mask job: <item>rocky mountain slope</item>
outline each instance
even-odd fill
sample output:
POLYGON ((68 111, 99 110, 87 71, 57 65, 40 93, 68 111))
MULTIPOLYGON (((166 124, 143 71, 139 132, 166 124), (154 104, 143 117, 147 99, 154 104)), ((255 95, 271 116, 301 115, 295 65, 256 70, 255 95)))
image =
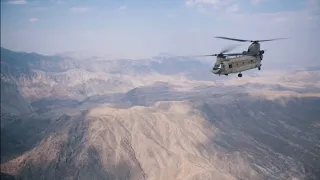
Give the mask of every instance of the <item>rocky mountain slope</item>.
POLYGON ((65 115, 52 122, 45 132, 44 137, 36 147, 2 164, 1 169, 5 172, 22 178, 37 179, 87 179, 89 175, 91 179, 102 179, 106 177, 122 179, 209 179, 217 178, 222 179, 286 179, 290 178, 307 179, 315 179, 319 174, 319 141, 320 137, 318 122, 320 97, 301 98, 297 97, 288 100, 284 103, 285 98, 280 98, 274 101, 264 99, 246 94, 234 94, 234 96, 227 95, 208 98, 204 101, 178 101, 158 102, 151 106, 135 106, 130 108, 101 105, 89 110, 65 115), (308 113, 308 119, 303 117, 308 113))
MULTIPOLYGON (((106 107, 98 107, 83 113, 60 118, 50 130, 53 134, 47 136, 36 148, 20 157, 5 164, 2 168, 6 171, 12 173, 18 172, 20 177, 27 177, 31 179, 69 179, 141 179, 192 179, 196 178, 209 179, 213 177, 221 179, 235 179, 228 170, 238 173, 246 173, 253 177, 249 172, 253 172, 244 161, 237 155, 228 161, 218 159, 219 153, 209 155, 207 150, 196 148, 200 144, 206 142, 208 136, 214 136, 216 130, 196 111, 186 104, 177 102, 178 103, 160 103, 148 108, 142 107, 135 107, 128 109, 121 109, 106 107), (233 163, 246 165, 239 170, 233 163), (222 163, 231 167, 226 168, 221 166, 222 163), (16 166, 22 162, 21 170, 16 166)), ((224 156, 222 151, 220 157, 224 156)))
POLYGON ((36 54, 18 53, 1 48, 1 177, 21 179, 144 179, 257 179, 318 179, 320 175, 320 133, 320 95, 319 70, 306 70, 292 73, 284 72, 260 72, 254 76, 248 75, 240 79, 235 76, 223 76, 219 77, 204 73, 210 67, 206 63, 189 60, 177 60, 169 56, 159 56, 149 60, 121 60, 117 61, 81 60, 58 56, 48 57, 36 54), (207 74, 213 79, 208 81, 207 74))

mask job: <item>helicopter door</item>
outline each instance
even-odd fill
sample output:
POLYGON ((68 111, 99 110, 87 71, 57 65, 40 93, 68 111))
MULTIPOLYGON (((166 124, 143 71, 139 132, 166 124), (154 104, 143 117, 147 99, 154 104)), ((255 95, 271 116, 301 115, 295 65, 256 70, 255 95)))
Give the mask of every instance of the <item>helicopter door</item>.
POLYGON ((232 72, 232 64, 226 64, 226 71, 230 73, 232 72))

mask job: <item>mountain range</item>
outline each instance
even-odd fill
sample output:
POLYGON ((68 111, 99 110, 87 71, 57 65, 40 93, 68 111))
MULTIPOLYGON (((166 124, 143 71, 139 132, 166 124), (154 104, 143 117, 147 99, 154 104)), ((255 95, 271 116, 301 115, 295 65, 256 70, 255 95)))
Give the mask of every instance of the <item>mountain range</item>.
POLYGON ((184 180, 207 179, 320 179, 320 68, 308 68, 301 70, 252 70, 244 73, 243 77, 239 79, 236 75, 217 76, 210 73, 212 62, 161 54, 150 59, 132 60, 126 59, 110 60, 92 57, 80 59, 64 55, 46 56, 35 53, 15 52, 1 47, 1 178, 14 179, 90 179, 145 180, 179 179, 184 180))

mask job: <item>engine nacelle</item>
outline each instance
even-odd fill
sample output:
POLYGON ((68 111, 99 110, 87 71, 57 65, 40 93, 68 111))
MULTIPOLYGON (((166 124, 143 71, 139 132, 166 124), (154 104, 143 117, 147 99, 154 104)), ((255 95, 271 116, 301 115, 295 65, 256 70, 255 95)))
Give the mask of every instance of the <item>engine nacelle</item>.
POLYGON ((249 46, 247 54, 254 55, 259 55, 260 53, 260 44, 256 42, 254 42, 249 46))

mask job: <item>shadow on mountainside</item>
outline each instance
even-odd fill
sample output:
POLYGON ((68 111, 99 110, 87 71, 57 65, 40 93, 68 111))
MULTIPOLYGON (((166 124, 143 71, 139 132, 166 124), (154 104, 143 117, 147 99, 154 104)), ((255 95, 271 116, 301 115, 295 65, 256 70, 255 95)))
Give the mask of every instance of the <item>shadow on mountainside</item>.
POLYGON ((23 117, 19 116, 3 115, 1 118, 1 164, 2 164, 13 159, 34 148, 42 139, 45 133, 44 133, 50 123, 50 119, 43 119, 36 117, 23 117))
POLYGON ((4 173, 1 172, 1 174, 0 179, 3 180, 16 180, 14 176, 4 173))
POLYGON ((38 147, 35 148, 31 159, 26 159, 24 166, 17 174, 16 178, 20 180, 31 179, 44 179, 48 180, 59 179, 76 179, 80 180, 83 179, 112 180, 114 179, 119 180, 144 179, 144 172, 139 169, 123 158, 120 158, 119 162, 114 162, 108 159, 107 164, 102 161, 107 157, 102 157, 99 151, 99 147, 95 147, 94 145, 90 145, 87 134, 90 122, 84 118, 87 111, 84 112, 76 116, 71 116, 65 115, 57 120, 49 128, 45 137, 38 147), (49 161, 49 157, 55 157, 49 161))
POLYGON ((220 130, 220 135, 213 140, 209 140, 203 145, 199 145, 199 148, 211 146, 217 146, 227 153, 239 153, 242 158, 249 159, 253 169, 261 175, 261 178, 281 179, 281 177, 285 179, 291 177, 311 179, 319 179, 320 175, 320 158, 319 154, 320 138, 319 126, 320 108, 320 98, 310 97, 273 100, 269 100, 247 96, 239 96, 235 99, 227 103, 220 104, 216 102, 218 98, 205 100, 204 102, 198 103, 198 107, 203 113, 207 120, 220 130))

